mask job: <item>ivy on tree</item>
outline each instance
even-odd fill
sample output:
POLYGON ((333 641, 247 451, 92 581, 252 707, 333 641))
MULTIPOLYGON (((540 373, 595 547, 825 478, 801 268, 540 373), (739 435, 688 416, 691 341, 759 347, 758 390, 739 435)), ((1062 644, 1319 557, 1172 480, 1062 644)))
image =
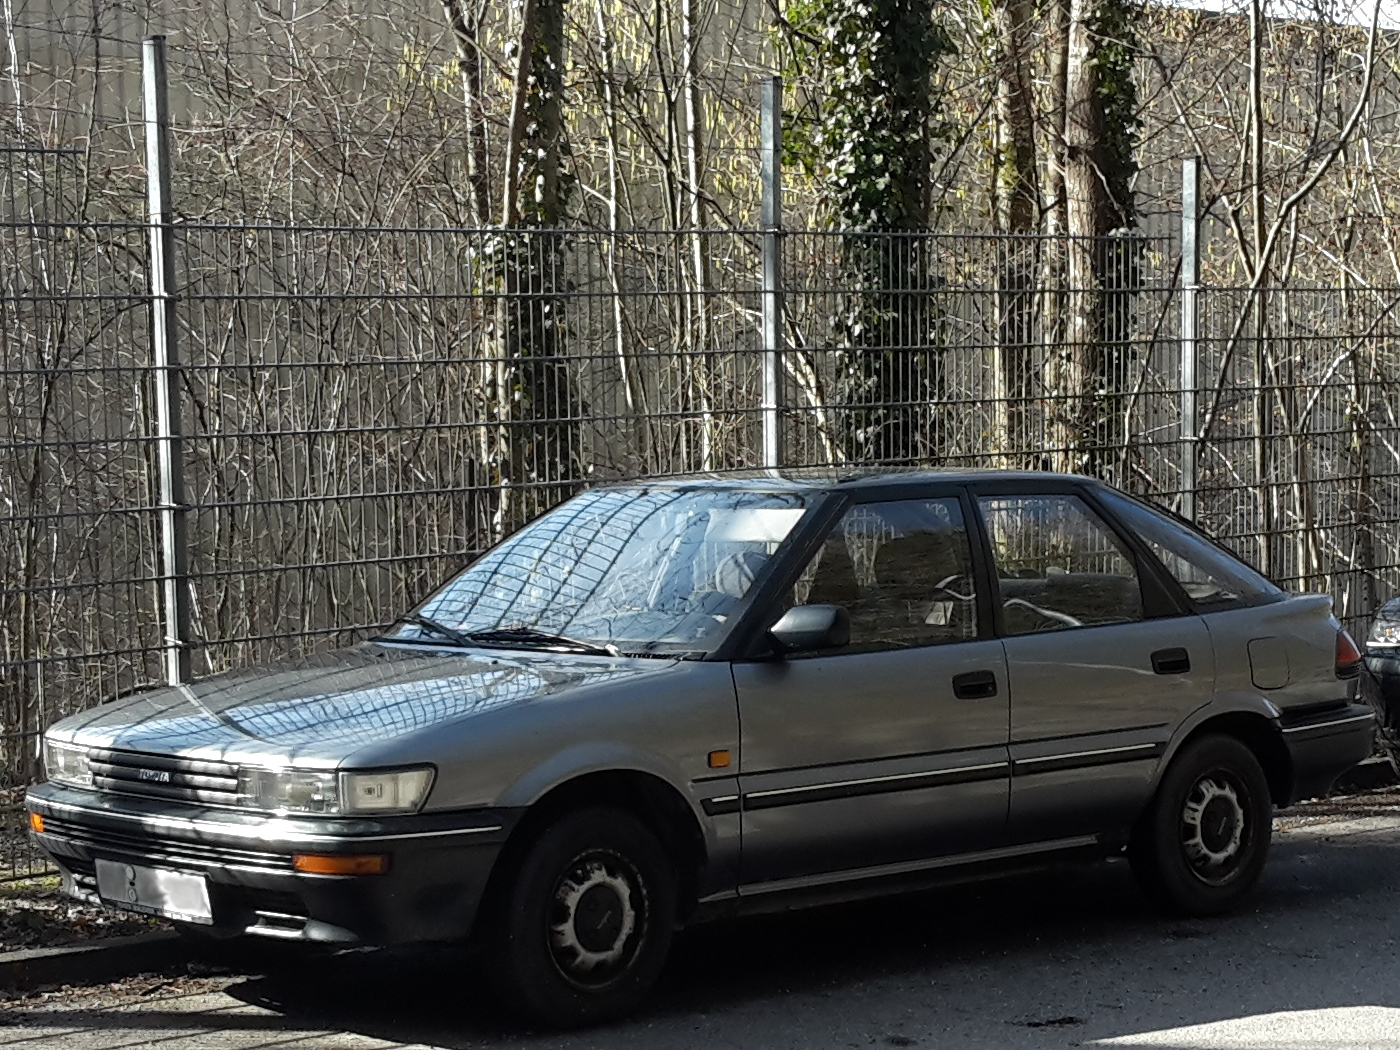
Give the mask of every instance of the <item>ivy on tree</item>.
POLYGON ((929 0, 799 0, 787 6, 779 31, 786 77, 799 97, 809 83, 820 85, 785 131, 785 161, 803 168, 817 189, 824 223, 842 232, 844 295, 830 322, 837 348, 836 419, 843 453, 852 460, 909 461, 936 455, 931 408, 939 389, 927 242, 915 235, 929 230, 935 150, 946 135, 934 73, 940 60, 954 49, 929 0))

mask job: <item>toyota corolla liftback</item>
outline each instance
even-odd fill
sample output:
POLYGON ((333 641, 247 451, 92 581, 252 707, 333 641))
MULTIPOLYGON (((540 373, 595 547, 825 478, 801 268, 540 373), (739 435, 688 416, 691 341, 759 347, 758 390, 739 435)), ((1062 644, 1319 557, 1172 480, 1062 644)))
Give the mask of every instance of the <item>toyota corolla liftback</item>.
POLYGON ((874 474, 840 480, 787 477, 683 479, 591 489, 548 513, 464 569, 383 637, 353 647, 123 698, 56 723, 45 736, 46 781, 27 796, 33 830, 74 896, 171 918, 193 930, 349 946, 475 941, 502 996, 536 1020, 568 1025, 613 1016, 635 1005, 656 979, 677 926, 725 914, 890 891, 1072 857, 1126 854, 1145 889, 1170 909, 1197 916, 1229 908, 1256 883, 1266 859, 1273 807, 1321 792, 1371 748, 1373 713, 1354 699, 1360 655, 1321 595, 1288 595, 1188 525, 1102 484, 1068 475, 974 472, 874 474))

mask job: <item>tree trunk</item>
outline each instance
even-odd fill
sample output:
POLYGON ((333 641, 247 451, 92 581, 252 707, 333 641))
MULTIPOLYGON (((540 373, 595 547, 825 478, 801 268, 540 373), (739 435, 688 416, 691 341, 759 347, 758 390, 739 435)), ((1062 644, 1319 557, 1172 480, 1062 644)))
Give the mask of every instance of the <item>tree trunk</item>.
POLYGON ((469 0, 443 0, 444 13, 453 31, 461 74, 465 122, 464 132, 470 219, 473 225, 480 227, 489 223, 491 214, 487 130, 483 102, 484 89, 480 48, 480 9, 473 7, 469 0))
POLYGON ((515 225, 519 218, 519 199, 522 177, 521 153, 528 115, 529 88, 535 52, 536 13, 540 0, 522 0, 516 56, 516 67, 512 78, 511 105, 506 134, 502 182, 501 226, 508 228, 515 225))
POLYGON ((563 161, 566 145, 563 111, 565 49, 565 0, 535 0, 537 22, 534 59, 530 73, 533 83, 528 110, 532 132, 530 136, 530 151, 534 158, 528 165, 534 169, 533 200, 529 199, 533 188, 522 184, 522 210, 533 206, 535 222, 544 227, 557 227, 565 219, 566 199, 563 182, 563 161))
POLYGON ((998 230, 1004 233, 1029 233, 1036 228, 1040 204, 1037 176, 1034 117, 1030 55, 1032 5, 1029 0, 998 0, 992 11, 996 43, 997 155, 995 159, 998 194, 998 230))
MULTIPOLYGON (((690 350, 695 360, 708 372, 711 359, 708 355, 710 347, 708 254, 703 233, 705 223, 703 187, 702 120, 696 70, 699 29, 695 9, 696 0, 681 0, 682 58, 682 82, 685 116, 685 145, 691 273, 690 350)), ((702 397, 701 469, 708 471, 716 468, 717 433, 710 396, 705 392, 702 397)))
POLYGON ((1048 7, 1047 49, 1048 53, 1049 109, 1049 128, 1044 181, 1045 188, 1044 229, 1048 235, 1062 234, 1065 229, 1065 146, 1064 135, 1066 112, 1070 0, 1051 0, 1048 7))
MULTIPOLYGON (((1066 229, 1065 182, 1065 122, 1068 62, 1070 0, 1048 0, 1046 7, 1046 38, 1048 97, 1048 114, 1042 140, 1043 173, 1041 183, 1044 193, 1040 228, 1049 239, 1043 244, 1038 272, 1038 296, 1039 328, 1037 344, 1046 348, 1062 345, 1065 339, 1064 320, 1066 313, 1066 258, 1055 238, 1062 236, 1066 229)), ((1038 453, 1025 455, 1025 466, 1048 468, 1059 465, 1052 453, 1055 415, 1053 402, 1042 403, 1042 435, 1038 453)), ((1058 362, 1052 358, 1044 361, 1040 369, 1033 371, 1030 382, 1047 391, 1057 379, 1058 362)), ((1028 436, 1034 421, 1027 417, 1026 426, 1028 436)))
POLYGON ((595 0, 596 25, 603 66, 601 79, 607 152, 607 212, 610 237, 607 243, 607 270, 611 294, 613 338, 626 411, 635 429, 633 441, 637 452, 637 460, 629 465, 630 474, 641 474, 655 469, 648 456, 652 444, 646 392, 628 351, 628 340, 624 314, 624 303, 617 259, 619 239, 622 185, 619 164, 618 104, 616 99, 614 45, 607 21, 603 0, 595 0))
POLYGON ((1066 249, 1067 306, 1063 341, 1052 360, 1051 446, 1056 464, 1060 470, 1079 471, 1087 469, 1098 407, 1093 382, 1099 371, 1097 360, 1103 313, 1103 292, 1099 242, 1111 228, 1110 209, 1103 178, 1105 125, 1092 30, 1101 0, 1071 0, 1066 51, 1064 132, 1064 201, 1065 231, 1069 239, 1066 249))
MULTIPOLYGON (((996 39, 997 137, 995 158, 999 233, 1018 235, 1033 234, 1036 229, 1040 212, 1030 58, 1030 0, 998 0, 992 11, 996 39)), ((996 330, 993 367, 994 381, 994 453, 1003 466, 1025 467, 1025 454, 1030 444, 1026 418, 1032 372, 1033 334, 1032 286, 1035 272, 1035 243, 1028 238, 1006 243, 997 260, 996 330)))

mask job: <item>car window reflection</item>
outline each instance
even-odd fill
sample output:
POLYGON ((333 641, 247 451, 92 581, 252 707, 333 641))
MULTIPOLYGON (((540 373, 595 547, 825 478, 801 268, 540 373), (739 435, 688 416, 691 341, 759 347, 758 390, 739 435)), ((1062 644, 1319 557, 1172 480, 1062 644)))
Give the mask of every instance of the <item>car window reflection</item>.
POLYGON ((1143 614, 1141 590, 1134 562, 1110 530, 1079 498, 1071 495, 987 496, 979 501, 992 545, 1002 603, 1005 631, 1013 635, 1142 620, 1143 614))
POLYGON ((831 604, 845 607, 851 619, 851 640, 841 652, 866 652, 960 641, 977 636, 977 616, 969 544, 957 499, 932 499, 863 504, 851 508, 834 528, 795 584, 789 604, 831 604))
MULTIPOLYGON (((583 494, 517 533, 458 576, 421 607, 420 612, 466 635, 524 627, 620 648, 624 653, 704 649, 718 642, 731 618, 805 511, 801 496, 741 491, 650 489, 606 489, 583 494)), ((419 627, 406 623, 394 637, 423 638, 419 627)))

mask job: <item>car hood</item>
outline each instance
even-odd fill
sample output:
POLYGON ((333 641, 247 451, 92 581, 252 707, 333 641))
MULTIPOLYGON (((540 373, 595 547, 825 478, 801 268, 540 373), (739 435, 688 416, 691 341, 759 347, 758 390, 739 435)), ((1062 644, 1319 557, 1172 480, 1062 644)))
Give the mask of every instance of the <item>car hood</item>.
POLYGON ((671 663, 664 661, 495 650, 466 652, 368 643, 257 668, 216 675, 191 684, 143 692, 67 718, 50 729, 51 738, 93 746, 230 761, 334 766, 359 749, 541 698, 657 672, 671 663))

